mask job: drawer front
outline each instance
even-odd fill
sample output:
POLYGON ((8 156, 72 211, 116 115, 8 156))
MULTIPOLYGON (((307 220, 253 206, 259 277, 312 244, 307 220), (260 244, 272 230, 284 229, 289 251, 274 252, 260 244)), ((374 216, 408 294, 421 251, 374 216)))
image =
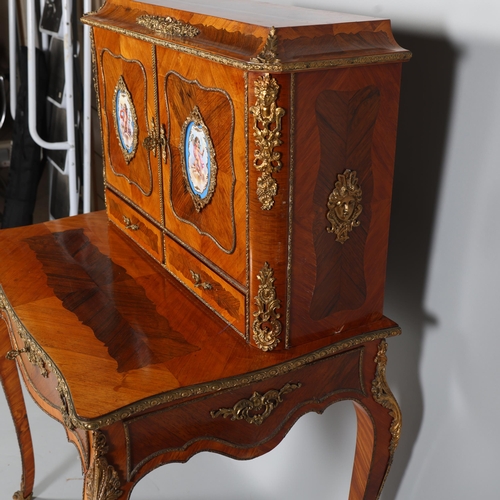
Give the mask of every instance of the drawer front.
POLYGON ((162 248, 162 238, 161 231, 150 222, 138 213, 121 199, 108 189, 106 193, 107 211, 109 219, 115 223, 120 228, 134 241, 158 261, 162 262, 163 253, 162 248))
MULTIPOLYGON (((247 374, 244 379, 251 381, 262 375, 266 379, 182 403, 124 422, 127 434, 129 477, 133 477, 149 460, 158 460, 161 464, 173 461, 184 461, 199 451, 214 450, 233 457, 244 459, 252 458, 275 447, 297 419, 308 411, 322 412, 326 407, 338 400, 363 398, 366 394, 361 376, 361 368, 363 360, 363 348, 358 348, 296 369, 273 367, 269 369, 275 376, 263 374, 247 374)), ((216 391, 219 383, 214 381, 213 387, 216 391)))
POLYGON ((165 241, 165 265, 167 269, 196 295, 208 305, 243 336, 245 331, 245 295, 241 293, 179 245, 166 236, 165 241))

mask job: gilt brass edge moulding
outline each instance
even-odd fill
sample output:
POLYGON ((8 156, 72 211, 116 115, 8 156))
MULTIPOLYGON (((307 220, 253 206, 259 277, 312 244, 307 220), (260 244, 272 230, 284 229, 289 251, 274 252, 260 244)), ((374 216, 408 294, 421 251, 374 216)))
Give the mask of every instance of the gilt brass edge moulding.
POLYGON ((253 132, 255 144, 254 159, 254 167, 260 174, 257 180, 257 195, 263 210, 270 210, 274 204, 274 199, 278 190, 278 185, 272 174, 280 171, 282 166, 281 155, 275 148, 281 145, 281 120, 285 113, 284 109, 276 105, 280 88, 277 81, 267 73, 254 80, 254 92, 256 100, 255 105, 250 107, 250 111, 254 117, 253 132))
POLYGON ((288 383, 279 391, 274 389, 268 391, 263 395, 256 391, 247 399, 243 399, 239 401, 231 408, 222 408, 209 412, 214 419, 220 416, 224 418, 231 417, 231 421, 240 420, 244 420, 250 424, 261 425, 272 413, 283 400, 283 396, 301 387, 301 383, 294 384, 288 383))
MULTIPOLYGON (((160 135, 157 139, 159 142, 161 152, 158 156, 157 165, 157 169, 160 205, 160 219, 162 226, 165 226, 164 202, 163 179, 163 163, 167 163, 167 141, 164 124, 160 124, 159 107, 158 84, 157 50, 155 45, 151 45, 152 73, 153 71, 153 82, 157 82, 153 86, 153 94, 156 120, 159 125, 160 135)), ((164 242, 162 242, 162 246, 164 246, 164 242)))
MULTIPOLYGON (((99 88, 99 83, 98 58, 95 41, 94 28, 89 30, 90 37, 92 66, 92 77, 94 89, 94 93, 96 101, 96 106, 97 110, 100 135, 100 140, 101 148, 104 144, 104 131, 102 126, 103 120, 102 112, 101 107, 101 96, 99 88)), ((106 179, 106 162, 105 155, 103 155, 101 160, 102 162, 102 173, 103 179, 106 179)), ((105 192, 104 195, 105 198, 105 192)), ((105 202, 106 205, 106 199, 105 202)))
POLYGON ((373 64, 394 63, 408 61, 413 55, 409 52, 391 52, 382 54, 363 56, 310 61, 294 62, 287 63, 277 62, 272 63, 266 62, 255 62, 251 59, 247 61, 237 59, 208 52, 195 48, 179 44, 169 40, 161 39, 118 26, 111 26, 100 21, 90 18, 83 18, 82 22, 91 26, 104 29, 160 46, 229 66, 249 71, 285 72, 306 70, 313 69, 323 69, 337 67, 344 67, 373 64))
MULTIPOLYGON (((7 299, 3 290, 0 285, 0 310, 5 311, 9 318, 15 322, 22 340, 26 339, 34 345, 39 353, 46 369, 50 369, 55 374, 58 381, 58 391, 64 393, 68 420, 71 424, 71 429, 80 428, 85 430, 94 431, 130 417, 138 413, 181 399, 240 387, 290 373, 304 366, 371 341, 397 336, 402 332, 398 326, 364 334, 341 341, 302 356, 296 359, 248 374, 218 381, 196 385, 187 388, 173 390, 160 395, 148 398, 137 404, 130 405, 121 410, 110 413, 106 417, 87 420, 80 419, 75 414, 70 392, 62 375, 51 359, 32 337, 28 331, 23 325, 7 299)), ((379 364, 380 368, 376 377, 372 391, 376 391, 380 400, 387 400, 391 410, 397 416, 397 404, 385 382, 385 365, 379 364)), ((394 434, 398 440, 397 430, 400 425, 400 418, 395 418, 394 434)), ((384 351, 380 355, 380 363, 384 362, 384 351)))
MULTIPOLYGON (((120 54, 114 54, 109 48, 103 48, 99 55, 103 92, 103 101, 100 100, 98 93, 99 116, 105 119, 107 127, 108 149, 111 142, 111 131, 108 116, 105 108, 101 116, 101 105, 107 106, 107 98, 106 89, 107 81, 105 76, 103 59, 105 53, 115 59, 119 59, 128 63, 136 63, 140 68, 143 76, 144 84, 144 115, 146 122, 148 117, 147 104, 148 97, 147 94, 147 81, 145 69, 141 61, 133 59, 127 59, 120 54)), ((108 155, 109 164, 111 171, 115 176, 124 178, 129 184, 137 187, 143 195, 149 197, 153 192, 154 187, 153 178, 153 174, 149 154, 146 154, 149 177, 149 187, 147 189, 130 179, 124 174, 116 171, 111 160, 111 156, 108 155)), ((115 132, 117 132, 119 144, 120 141, 116 125, 115 102, 113 102, 112 111, 113 115, 115 132)), ((104 165, 106 165, 105 154, 103 156, 104 165)), ((102 136, 104 127, 101 127, 101 134, 102 136)), ((152 133, 148 130, 148 137, 152 133)), ((104 172, 104 179, 106 179, 106 172, 104 172)), ((135 120, 138 122, 137 115, 135 120)), ((139 127, 137 123, 137 131, 139 127)))
POLYGON ((144 411, 185 398, 189 398, 222 391, 226 389, 232 389, 263 381, 275 377, 290 373, 304 366, 336 354, 342 351, 356 347, 364 343, 399 335, 401 331, 399 327, 394 327, 351 338, 331 345, 287 362, 252 373, 214 382, 201 384, 182 389, 178 389, 153 397, 145 399, 140 403, 129 406, 120 411, 112 412, 105 417, 91 420, 78 420, 78 427, 88 430, 96 430, 126 419, 144 411))
POLYGON ((286 288, 285 327, 285 349, 290 348, 291 312, 292 290, 292 263, 293 251, 292 247, 293 227, 294 199, 295 165, 295 105, 296 83, 295 74, 291 73, 290 78, 290 128, 289 151, 289 178, 288 221, 287 260, 286 279, 286 288))
POLYGON ((245 340, 250 343, 250 324, 251 320, 249 312, 251 307, 250 284, 251 277, 250 274, 250 178, 250 157, 249 124, 250 119, 249 114, 249 76, 248 72, 244 72, 243 76, 244 80, 244 126, 245 148, 245 236, 245 246, 246 284, 247 290, 245 294, 245 340))
POLYGON ((24 343, 24 347, 15 355, 9 359, 14 359, 22 352, 26 353, 29 362, 33 365, 39 368, 41 374, 44 378, 48 378, 50 373, 55 374, 57 381, 57 390, 61 398, 61 405, 59 410, 66 426, 71 430, 73 430, 78 427, 83 428, 75 414, 70 392, 66 382, 64 378, 55 364, 52 360, 36 341, 32 337, 15 312, 8 300, 2 287, 0 285, 0 311, 5 311, 8 317, 16 326, 19 337, 24 343))

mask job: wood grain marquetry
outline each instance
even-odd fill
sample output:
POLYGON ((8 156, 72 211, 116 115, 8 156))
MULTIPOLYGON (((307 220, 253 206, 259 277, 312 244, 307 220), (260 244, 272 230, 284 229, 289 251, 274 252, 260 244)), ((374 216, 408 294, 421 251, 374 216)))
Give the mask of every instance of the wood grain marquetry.
POLYGON ((240 335, 244 335, 245 329, 245 295, 237 290, 209 268, 180 246, 167 237, 165 241, 166 254, 165 267, 170 272, 178 279, 187 284, 190 290, 198 296, 226 320, 240 335))
MULTIPOLYGON (((359 16, 266 5, 256 10, 244 0, 224 7, 218 4, 199 6, 201 13, 187 12, 177 0, 158 6, 124 0, 108 0, 101 10, 84 18, 94 28, 104 141, 111 135, 109 94, 121 74, 126 82, 134 77, 134 103, 147 93, 147 108, 137 105, 141 134, 150 122, 145 160, 125 162, 117 141, 108 140, 110 153, 106 177, 111 189, 108 199, 109 217, 117 223, 115 194, 148 219, 166 236, 165 256, 150 248, 140 231, 128 235, 172 271, 173 261, 167 250, 179 245, 215 275, 246 295, 236 330, 252 345, 266 351, 286 349, 344 329, 381 321, 401 65, 411 55, 395 43, 388 21, 359 16), (359 184, 360 201, 330 201, 336 182, 349 170, 359 184), (154 164, 152 154, 157 154, 160 179, 153 171, 151 196, 138 186, 148 177, 148 166, 154 164), (262 287, 262 271, 268 266, 273 282, 269 288, 262 287), (341 218, 336 230, 331 224, 336 210, 341 218), (120 159, 120 172, 112 165, 120 159)), ((206 290, 194 290, 189 275, 176 269, 175 276, 234 327, 235 317, 218 299, 209 301, 206 290)))
POLYGON ((61 301, 64 308, 76 315, 79 321, 93 331, 97 339, 105 345, 110 355, 117 363, 117 371, 120 373, 167 361, 172 358, 184 355, 197 350, 195 346, 188 343, 179 332, 172 329, 167 319, 158 313, 155 306, 147 296, 143 287, 131 278, 122 267, 113 263, 94 246, 80 229, 49 234, 45 237, 28 238, 26 241, 43 267, 43 271, 47 277, 47 285, 52 288, 56 297, 61 301), (139 330, 137 326, 137 317, 139 313, 149 319, 148 323, 141 322, 139 330))
MULTIPOLYGON (((215 309, 206 307, 122 232, 101 212, 0 232, 0 262, 9 262, 9 266, 0 266, 0 309, 3 321, 0 327, 0 348, 11 355, 0 358, 0 375, 20 438, 25 478, 22 496, 28 499, 33 487, 32 448, 15 364, 37 404, 65 426, 69 437, 80 453, 85 479, 84 500, 99 500, 98 491, 129 498, 135 483, 160 464, 187 460, 199 451, 210 450, 243 460, 258 456, 276 447, 299 417, 310 410, 320 412, 338 400, 351 399, 358 403, 358 443, 351 489, 351 500, 376 500, 399 440, 400 412, 385 380, 386 347, 384 339, 399 334, 399 328, 386 317, 377 323, 378 330, 367 330, 364 326, 329 335, 295 348, 262 352, 245 343, 229 329, 215 309), (248 420, 214 417, 219 410, 236 408, 259 395, 264 403, 254 405, 248 420)), ((212 290, 199 287, 195 290, 221 293, 225 284, 205 270, 194 268, 198 284, 211 282, 212 290)), ((198 260, 174 262, 181 272, 198 260)))
POLYGON ((145 250, 158 261, 162 263, 163 255, 163 246, 162 242, 163 238, 161 230, 148 219, 128 204, 120 197, 115 194, 112 189, 108 189, 106 196, 108 216, 110 220, 123 230, 125 234, 129 237, 145 250))
POLYGON ((83 500, 129 500, 137 482, 160 465, 186 461, 200 451, 212 451, 238 459, 252 459, 275 448, 301 416, 311 411, 321 413, 335 401, 352 400, 356 408, 357 438, 349 500, 378 500, 401 434, 401 411, 385 379, 387 338, 400 334, 399 326, 383 315, 384 291, 401 66, 412 54, 396 45, 388 20, 239 0, 215 0, 194 6, 199 12, 186 11, 187 1, 165 0, 151 4, 129 0, 107 0, 101 9, 82 18, 92 29, 95 77, 105 168, 106 211, 0 231, 0 377, 19 438, 24 478, 15 499, 31 500, 34 482, 34 456, 19 375, 39 407, 62 424, 81 457, 84 480, 83 500))
MULTIPOLYGON (((230 254, 234 252, 236 240, 234 193, 236 178, 234 169, 233 148, 235 120, 234 109, 231 98, 224 90, 216 88, 206 88, 196 81, 188 81, 175 72, 168 72, 164 80, 164 100, 161 105, 166 107, 168 115, 169 168, 168 185, 171 193, 165 193, 175 217, 184 223, 193 226, 203 235, 213 240, 225 253, 230 254), (210 137, 217 166, 215 176, 213 194, 208 204, 198 211, 188 191, 185 169, 190 167, 185 164, 187 159, 181 159, 186 147, 186 131, 182 131, 185 123, 193 120, 189 118, 195 108, 197 108, 210 137)), ((214 161, 210 167, 214 168, 214 161)))
POLYGON ((292 338, 300 342, 316 337, 321 330, 331 328, 340 331, 348 325, 367 324, 382 317, 383 300, 397 119, 400 65, 390 65, 331 70, 320 73, 313 72, 297 75, 297 93, 307 91, 309 98, 296 103, 296 141, 303 146, 296 149, 292 251, 293 262, 300 262, 301 266, 292 266, 292 289, 291 312, 292 338), (362 195, 362 211, 358 218, 360 226, 353 228, 344 244, 340 244, 333 233, 326 231, 331 225, 327 218, 329 197, 340 174, 344 174, 346 169, 356 172, 362 195))
POLYGON ((358 252, 362 255, 365 249, 366 240, 371 220, 371 204, 373 193, 373 176, 371 172, 372 161, 373 131, 380 106, 380 93, 376 87, 370 86, 355 92, 335 91, 325 90, 318 95, 316 102, 316 112, 320 141, 320 165, 314 193, 314 203, 317 208, 313 224, 314 244, 316 259, 316 282, 310 308, 310 317, 316 320, 326 318, 334 312, 349 309, 356 309, 362 306, 366 298, 366 283, 362 259, 353 258, 358 252), (340 245, 333 243, 331 234, 325 231, 325 212, 324 205, 339 175, 347 169, 355 171, 362 189, 362 210, 359 220, 359 228, 349 234, 349 240, 340 245))
POLYGON ((151 67, 152 50, 151 46, 141 41, 124 39, 120 41, 115 38, 110 38, 106 32, 96 29, 93 35, 96 46, 101 48, 95 52, 95 70, 100 106, 100 114, 104 155, 106 181, 125 195, 127 199, 140 206, 157 222, 161 221, 160 181, 158 171, 158 162, 161 156, 156 150, 151 151, 144 147, 144 141, 151 135, 152 120, 157 123, 154 79, 151 67), (128 162, 125 158, 117 131, 119 127, 125 131, 137 128, 137 143, 134 147, 134 155, 128 162), (121 106, 116 97, 116 89, 120 78, 125 82, 135 110, 121 106))

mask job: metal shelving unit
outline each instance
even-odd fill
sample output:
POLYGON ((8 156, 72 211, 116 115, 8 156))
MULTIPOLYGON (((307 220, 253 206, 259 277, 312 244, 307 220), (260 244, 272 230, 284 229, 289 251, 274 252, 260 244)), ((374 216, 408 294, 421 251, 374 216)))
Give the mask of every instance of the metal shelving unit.
MULTIPOLYGON (((91 211, 91 140, 90 136, 91 70, 90 44, 88 28, 84 29, 83 42, 83 54, 80 54, 80 45, 75 36, 76 30, 76 21, 82 13, 72 12, 76 7, 76 0, 39 0, 41 16, 37 18, 35 2, 31 0, 26 1, 28 67, 28 116, 29 132, 34 141, 45 150, 50 176, 50 204, 49 213, 51 218, 58 218, 91 211), (37 129, 37 87, 38 79, 35 53, 37 45, 51 63, 50 86, 47 98, 47 109, 50 117, 47 133, 37 129), (77 96, 83 92, 83 105, 75 106, 77 96), (80 73, 79 57, 82 57, 83 78, 74 78, 80 73)), ((16 75, 16 0, 9 0, 10 66, 10 75, 16 75)), ((13 118, 16 114, 16 86, 11 84, 10 95, 10 105, 13 118)), ((91 0, 84 0, 83 11, 91 11, 91 0)))

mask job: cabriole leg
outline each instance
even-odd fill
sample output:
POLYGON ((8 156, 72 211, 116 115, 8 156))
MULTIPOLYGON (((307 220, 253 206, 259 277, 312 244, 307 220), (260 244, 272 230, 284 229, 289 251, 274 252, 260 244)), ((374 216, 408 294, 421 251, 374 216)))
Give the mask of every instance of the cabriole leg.
POLYGON ((0 379, 13 420, 21 452, 22 470, 21 486, 20 490, 13 495, 14 500, 31 500, 34 483, 34 474, 35 470, 33 446, 25 404, 16 363, 13 359, 12 348, 9 337, 7 327, 4 321, 0 321, 0 379), (9 352, 9 359, 6 357, 9 352))
MULTIPOLYGON (((401 428, 401 412, 399 406, 387 384, 385 373, 387 359, 386 355, 387 343, 383 340, 377 345, 367 346, 367 355, 372 352, 373 347, 377 347, 376 355, 372 358, 375 365, 375 376, 371 383, 371 394, 358 402, 354 402, 357 418, 357 435, 356 448, 349 500, 377 500, 380 496, 386 478, 388 474, 399 439, 401 428)), ((373 363, 367 362, 365 368, 366 372, 373 371, 373 363)))

